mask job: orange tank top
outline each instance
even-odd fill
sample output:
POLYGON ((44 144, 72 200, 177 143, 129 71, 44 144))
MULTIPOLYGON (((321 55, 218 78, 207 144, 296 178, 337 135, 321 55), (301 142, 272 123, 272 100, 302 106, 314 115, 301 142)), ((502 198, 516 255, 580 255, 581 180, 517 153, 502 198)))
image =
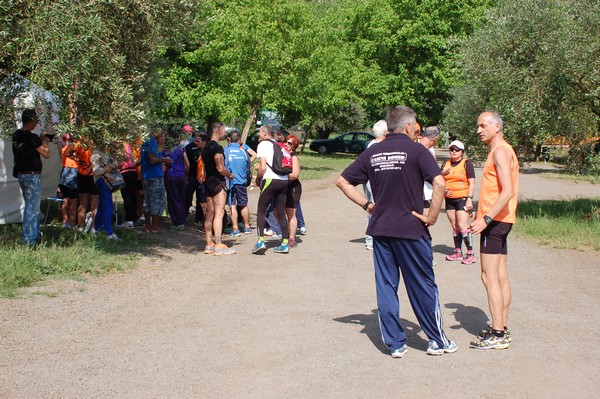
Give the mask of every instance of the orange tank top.
POLYGON ((502 190, 496 167, 493 158, 495 150, 500 146, 506 147, 511 152, 512 164, 510 172, 512 178, 514 195, 510 199, 508 203, 492 220, 514 224, 516 220, 516 214, 518 194, 518 182, 519 166, 517 158, 512 146, 504 142, 499 144, 490 151, 483 169, 479 200, 479 207, 478 216, 483 216, 488 213, 497 200, 502 190))
POLYGON ((63 167, 72 168, 77 168, 78 166, 77 161, 71 158, 67 157, 67 152, 73 148, 73 144, 68 144, 62 148, 62 152, 61 157, 62 155, 62 165, 63 167))
MULTIPOLYGON (((462 158, 457 165, 453 166, 450 160, 446 161, 450 166, 450 171, 447 175, 443 176, 446 183, 446 198, 464 198, 468 196, 469 192, 469 184, 465 165, 466 159, 462 158)), ((442 170, 446 164, 442 165, 442 170)))
POLYGON ((90 148, 87 148, 79 143, 75 145, 75 152, 77 156, 78 162, 77 160, 78 166, 78 173, 82 175, 93 175, 91 160, 91 154, 92 152, 90 148))

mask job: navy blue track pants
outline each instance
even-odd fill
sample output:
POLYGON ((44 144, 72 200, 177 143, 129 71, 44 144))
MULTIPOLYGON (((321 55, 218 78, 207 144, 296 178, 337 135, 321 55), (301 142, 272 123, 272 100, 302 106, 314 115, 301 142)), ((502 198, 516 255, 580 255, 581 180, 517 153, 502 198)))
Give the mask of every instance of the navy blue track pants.
POLYGON ((430 340, 434 340, 441 347, 448 345, 449 341, 443 330, 437 287, 433 270, 433 254, 431 246, 431 240, 424 238, 414 240, 384 237, 374 237, 374 259, 377 297, 380 327, 384 343, 393 351, 405 345, 405 334, 400 322, 400 306, 397 294, 401 272, 412 308, 422 329, 430 340))

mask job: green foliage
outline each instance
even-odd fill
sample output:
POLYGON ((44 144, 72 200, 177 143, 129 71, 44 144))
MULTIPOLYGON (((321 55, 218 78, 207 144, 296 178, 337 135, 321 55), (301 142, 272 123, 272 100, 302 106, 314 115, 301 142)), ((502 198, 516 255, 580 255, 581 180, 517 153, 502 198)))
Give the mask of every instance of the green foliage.
POLYGON ((456 72, 452 62, 451 39, 468 34, 480 18, 489 0, 447 2, 439 0, 416 1, 378 0, 313 2, 296 0, 246 0, 241 2, 225 1, 204 1, 198 16, 198 29, 181 51, 164 50, 171 63, 162 72, 165 84, 163 111, 210 121, 216 119, 226 120, 242 116, 251 121, 255 108, 276 109, 287 126, 298 123, 308 129, 315 128, 321 136, 326 136, 334 130, 361 127, 368 121, 379 119, 388 105, 400 103, 411 105, 428 121, 436 122, 447 96, 446 91, 455 81, 456 72))
POLYGON ((572 201, 547 200, 543 201, 528 201, 520 203, 517 212, 518 219, 515 225, 515 232, 520 235, 530 237, 543 244, 558 248, 600 251, 600 199, 577 199, 572 201))
POLYGON ((347 1, 344 15, 347 25, 346 40, 353 45, 355 58, 362 61, 371 70, 371 74, 378 77, 375 85, 366 85, 360 94, 365 98, 371 118, 381 114, 382 110, 393 104, 405 104, 415 109, 424 124, 437 123, 444 105, 448 99, 447 90, 456 83, 456 72, 452 44, 456 37, 463 37, 470 33, 481 19, 483 11, 490 1, 453 1, 429 0, 416 2, 408 0, 371 0, 369 1, 347 1))
MULTIPOLYGON (((481 28, 461 44, 459 62, 462 73, 462 85, 450 91, 452 102, 445 108, 444 127, 457 135, 473 149, 483 146, 474 133, 477 115, 483 110, 494 109, 500 112, 505 120, 505 134, 521 156, 530 159, 540 155, 541 145, 559 137, 565 137, 575 148, 598 134, 600 123, 600 35, 600 3, 593 0, 574 1, 554 0, 549 1, 533 0, 500 0, 497 7, 487 12, 485 21, 481 28)), ((573 170, 594 170, 590 163, 581 162, 591 153, 579 154, 591 148, 575 150, 570 161, 573 170)))
MULTIPOLYGON (((12 0, 3 3, 0 38, 1 56, 0 60, 4 75, 18 74, 58 96, 62 105, 61 110, 62 129, 77 133, 84 134, 102 144, 128 138, 129 135, 145 131, 147 87, 151 87, 152 63, 158 48, 174 38, 179 27, 174 20, 184 23, 193 19, 192 10, 196 1, 162 0, 84 0, 80 1, 60 0, 45 0, 34 2, 12 0)), ((5 101, 4 106, 11 105, 5 101)))

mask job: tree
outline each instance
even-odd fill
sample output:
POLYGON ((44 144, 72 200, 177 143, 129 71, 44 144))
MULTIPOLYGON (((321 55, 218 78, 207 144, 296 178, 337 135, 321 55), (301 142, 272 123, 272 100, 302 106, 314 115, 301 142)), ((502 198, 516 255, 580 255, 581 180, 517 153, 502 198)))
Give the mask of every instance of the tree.
POLYGON ((377 80, 377 85, 365 85, 360 94, 365 100, 370 118, 374 120, 379 118, 383 109, 395 104, 402 104, 410 106, 417 112, 421 121, 426 124, 438 123, 444 105, 449 100, 448 89, 457 83, 457 71, 454 64, 455 58, 452 43, 457 38, 466 37, 482 19, 483 12, 490 2, 483 0, 478 1, 464 0, 457 1, 427 0, 422 1, 406 0, 364 0, 345 2, 341 16, 346 26, 346 41, 352 44, 355 59, 369 69, 369 78, 377 80))
MULTIPOLYGON (((34 2, 19 0, 10 0, 2 3, 2 23, 0 37, 2 48, 0 63, 3 75, 19 75, 57 95, 62 103, 61 111, 63 124, 63 129, 88 136, 100 145, 123 139, 144 132, 148 115, 145 101, 158 47, 167 43, 175 37, 173 20, 184 23, 191 19, 196 1, 160 0, 116 0, 112 1, 94 0, 45 0, 34 2)), ((5 110, 11 105, 4 101, 5 110)))
MULTIPOLYGON (((495 109, 501 113, 505 120, 507 138, 514 144, 518 153, 527 159, 539 157, 542 144, 555 138, 565 138, 576 150, 582 145, 588 146, 583 151, 592 154, 592 144, 582 144, 598 134, 600 119, 600 70, 598 62, 600 58, 600 3, 592 0, 569 1, 563 0, 542 1, 538 0, 501 0, 497 7, 487 13, 484 25, 461 44, 459 62, 462 74, 462 85, 450 92, 454 100, 445 108, 444 126, 475 147, 481 145, 473 133, 477 114, 484 109, 495 109)), ((571 167, 579 171, 593 166, 594 158, 579 155, 578 158, 587 159, 588 167, 571 157, 571 167)))

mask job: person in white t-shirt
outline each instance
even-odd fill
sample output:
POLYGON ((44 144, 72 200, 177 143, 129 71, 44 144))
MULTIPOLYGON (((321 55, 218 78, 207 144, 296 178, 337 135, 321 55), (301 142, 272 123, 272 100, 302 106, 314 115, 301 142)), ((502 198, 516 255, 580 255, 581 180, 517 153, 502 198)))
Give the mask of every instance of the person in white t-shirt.
POLYGON ((273 140, 275 132, 273 126, 267 125, 259 128, 259 138, 260 142, 257 148, 257 156, 259 163, 257 181, 261 191, 258 202, 257 213, 258 240, 251 253, 260 254, 266 252, 266 246, 264 240, 264 232, 267 206, 275 198, 276 204, 277 219, 282 231, 282 244, 274 248, 274 252, 279 253, 289 253, 288 240, 289 236, 288 225, 285 208, 287 198, 288 176, 275 173, 272 168, 275 148, 274 146, 279 145, 273 140))
MULTIPOLYGON (((434 147, 437 142, 440 132, 437 126, 428 126, 421 134, 418 139, 420 143, 426 147, 432 155, 435 160, 436 158, 434 147)), ((424 214, 427 215, 432 197, 433 192, 433 188, 431 184, 427 182, 424 182, 424 214)))
MULTIPOLYGON (((387 122, 384 120, 380 120, 374 124, 373 129, 373 134, 377 137, 368 143, 367 148, 384 140, 387 133, 387 122)), ((371 189, 370 182, 368 182, 363 185, 365 196, 369 201, 373 202, 373 197, 371 189)), ((373 249, 373 237, 367 234, 365 236, 365 247, 368 251, 373 249)), ((370 220, 371 214, 368 214, 367 219, 367 227, 370 220)))

